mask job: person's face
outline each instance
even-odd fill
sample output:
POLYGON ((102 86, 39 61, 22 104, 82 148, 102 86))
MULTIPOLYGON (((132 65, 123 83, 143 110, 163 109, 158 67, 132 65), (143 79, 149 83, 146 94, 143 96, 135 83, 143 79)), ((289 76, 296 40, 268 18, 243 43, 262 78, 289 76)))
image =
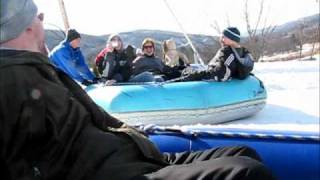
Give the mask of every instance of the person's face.
POLYGON ((235 42, 223 35, 220 37, 220 42, 222 45, 223 46, 233 46, 237 43, 235 42))
POLYGON ((143 53, 149 56, 152 56, 154 53, 154 47, 152 43, 146 43, 145 45, 144 43, 143 49, 143 53))
POLYGON ((122 42, 119 37, 115 36, 117 37, 112 38, 110 43, 111 43, 112 48, 116 49, 117 51, 121 50, 122 46, 122 42))
POLYGON ((44 14, 43 13, 39 13, 34 19, 30 27, 32 29, 33 39, 34 39, 36 44, 37 44, 38 51, 46 55, 48 54, 48 50, 46 45, 45 42, 45 33, 43 25, 44 18, 44 14))
POLYGON ((71 47, 75 49, 76 48, 80 47, 81 38, 79 38, 72 40, 70 43, 70 45, 73 46, 71 47))

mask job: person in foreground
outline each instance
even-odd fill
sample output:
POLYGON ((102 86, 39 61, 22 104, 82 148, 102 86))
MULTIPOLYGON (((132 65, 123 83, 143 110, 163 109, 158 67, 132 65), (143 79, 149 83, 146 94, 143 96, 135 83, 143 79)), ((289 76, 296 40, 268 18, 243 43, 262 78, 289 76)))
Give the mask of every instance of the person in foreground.
POLYGON ((247 147, 225 147, 203 151, 171 154, 163 154, 142 134, 113 117, 97 106, 75 81, 62 71, 57 71, 54 66, 49 63, 44 41, 43 14, 37 15, 37 8, 32 0, 1 0, 0 79, 0 177, 7 180, 20 179, 67 180, 132 180, 167 180, 206 179, 269 180, 274 179, 271 174, 261 162, 257 152, 247 147))
POLYGON ((55 47, 49 55, 50 61, 59 69, 63 71, 75 80, 76 80, 84 85, 88 85, 93 84, 97 80, 93 74, 89 69, 88 66, 85 61, 84 57, 80 49, 81 36, 80 35, 75 29, 70 29, 67 31, 67 35, 66 37, 60 44, 55 47))

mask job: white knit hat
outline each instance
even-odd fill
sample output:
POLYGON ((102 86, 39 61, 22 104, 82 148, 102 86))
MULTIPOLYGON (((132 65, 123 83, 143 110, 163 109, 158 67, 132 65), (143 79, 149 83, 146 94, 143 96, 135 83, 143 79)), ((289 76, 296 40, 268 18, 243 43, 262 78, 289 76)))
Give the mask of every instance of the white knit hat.
POLYGON ((0 14, 1 12, 0 21, 0 43, 2 43, 15 38, 19 36, 32 22, 34 18, 37 14, 37 7, 33 1, 34 0, 0 0, 0 14))

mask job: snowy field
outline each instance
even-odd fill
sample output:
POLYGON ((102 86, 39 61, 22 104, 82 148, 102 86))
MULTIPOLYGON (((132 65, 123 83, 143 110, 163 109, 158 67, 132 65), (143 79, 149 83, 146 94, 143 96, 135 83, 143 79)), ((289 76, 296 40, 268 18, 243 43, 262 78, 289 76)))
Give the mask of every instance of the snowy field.
POLYGON ((319 132, 320 129, 319 120, 319 56, 317 60, 309 61, 297 61, 274 62, 256 63, 254 72, 256 76, 263 81, 268 93, 267 104, 264 109, 255 115, 246 119, 228 123, 228 126, 232 126, 248 128, 257 128, 281 130, 284 129, 292 130, 311 131, 319 132))
MULTIPOLYGON (((263 110, 259 112, 255 115, 242 120, 238 120, 218 125, 204 125, 200 124, 196 125, 192 125, 192 128, 220 127, 248 129, 252 129, 275 130, 280 131, 284 130, 301 131, 308 131, 320 133, 319 104, 319 86, 320 76, 319 71, 320 65, 319 54, 316 60, 310 61, 301 61, 295 60, 289 61, 256 63, 255 68, 253 73, 264 82, 268 94, 267 103, 263 110)), ((190 127, 189 125, 182 127, 190 127)))

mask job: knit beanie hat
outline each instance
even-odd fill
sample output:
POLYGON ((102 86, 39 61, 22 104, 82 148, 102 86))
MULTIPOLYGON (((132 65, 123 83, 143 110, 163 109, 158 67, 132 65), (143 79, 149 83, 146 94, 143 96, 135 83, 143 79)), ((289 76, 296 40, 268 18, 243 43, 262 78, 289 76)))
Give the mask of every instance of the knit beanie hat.
POLYGON ((30 25, 37 14, 37 7, 33 1, 34 0, 0 0, 0 43, 2 43, 8 41, 17 37, 30 25))
POLYGON ((74 29, 69 29, 67 33, 67 41, 70 42, 74 40, 74 39, 81 38, 80 33, 79 33, 74 29))
POLYGON ((235 27, 229 27, 223 30, 223 35, 231 40, 232 40, 238 43, 240 42, 240 31, 235 27))

